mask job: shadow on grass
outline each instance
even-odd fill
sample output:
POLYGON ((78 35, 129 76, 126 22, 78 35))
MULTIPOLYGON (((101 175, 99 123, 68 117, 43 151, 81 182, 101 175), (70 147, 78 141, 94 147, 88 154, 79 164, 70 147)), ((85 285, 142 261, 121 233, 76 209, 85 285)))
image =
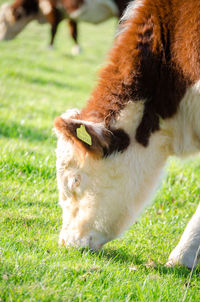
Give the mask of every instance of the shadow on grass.
MULTIPOLYGON (((186 267, 177 265, 173 267, 168 267, 162 264, 159 264, 155 266, 155 270, 161 275, 170 274, 172 274, 178 277, 182 276, 183 277, 185 278, 188 277, 191 271, 191 270, 186 267)), ((196 274, 198 274, 200 273, 200 269, 198 266, 195 271, 196 274)))
POLYGON ((75 61, 73 60, 77 57, 69 53, 61 53, 62 58, 70 60, 72 60, 75 61))
POLYGON ((51 74, 55 76, 56 73, 60 78, 62 75, 62 71, 57 70, 49 66, 44 65, 40 65, 39 68, 43 71, 49 73, 47 74, 51 74))
POLYGON ((50 138, 49 132, 48 134, 47 131, 43 131, 31 126, 23 125, 20 124, 12 121, 13 122, 9 121, 10 122, 6 124, 4 121, 1 121, 0 124, 0 137, 2 136, 8 138, 17 138, 26 139, 29 141, 44 141, 50 138))
MULTIPOLYGON (((52 87, 56 87, 60 89, 62 88, 64 89, 73 90, 77 90, 78 88, 77 86, 70 84, 66 80, 62 82, 54 79, 53 78, 49 79, 47 79, 44 77, 38 76, 38 77, 35 75, 31 75, 24 73, 17 73, 16 76, 25 82, 32 83, 30 84, 35 84, 45 86, 49 88, 52 86, 52 87)), ((59 78, 63 77, 62 76, 62 74, 60 74, 59 78)))
POLYGON ((135 264, 140 265, 144 264, 144 262, 133 254, 129 254, 124 248, 112 249, 108 248, 104 248, 104 249, 97 252, 88 248, 84 248, 80 249, 80 250, 83 257, 85 253, 89 253, 89 254, 99 258, 101 260, 105 260, 113 263, 117 263, 130 265, 134 263, 135 264))
MULTIPOLYGON (((20 58, 18 55, 7 55, 7 60, 11 66, 15 64, 16 64, 16 60, 18 65, 21 64, 26 67, 29 66, 33 66, 33 67, 48 73, 49 74, 56 75, 54 74, 61 75, 62 73, 63 72, 48 65, 42 64, 41 61, 39 62, 35 60, 35 57, 31 58, 29 54, 27 53, 25 58, 24 56, 20 58)), ((71 59, 69 60, 73 59, 73 56, 68 58, 71 59)), ((1 2, 1 0, 0 0, 0 4, 1 2)), ((2 40, 1 44, 3 42, 2 40)), ((16 73, 19 74, 19 72, 16 73)))
POLYGON ((114 249, 104 248, 103 250, 98 253, 100 258, 104 258, 115 263, 125 264, 125 263, 129 265, 133 264, 140 265, 144 264, 144 261, 143 261, 138 257, 134 255, 129 253, 123 248, 114 249))
MULTIPOLYGON (((98 252, 92 251, 88 249, 83 249, 82 251, 83 255, 85 251, 90 253, 90 254, 98 257, 102 260, 106 260, 112 263, 116 263, 128 265, 128 266, 135 265, 140 266, 140 269, 145 269, 147 273, 151 273, 149 272, 153 270, 155 271, 160 275, 169 275, 171 274, 176 278, 184 277, 183 278, 187 279, 190 274, 191 270, 186 267, 178 266, 179 265, 172 267, 167 267, 163 264, 159 263, 160 264, 153 263, 153 266, 149 266, 147 262, 139 257, 129 253, 123 248, 114 249, 104 248, 104 249, 98 252)), ((200 266, 198 266, 194 272, 197 276, 200 272, 200 266)))
MULTIPOLYGON (((157 272, 160 276, 167 275, 173 275, 174 278, 178 278, 183 277, 186 281, 189 277, 191 272, 191 270, 186 267, 178 266, 179 265, 172 267, 166 267, 165 264, 157 264, 155 263, 152 267, 147 264, 143 259, 134 255, 130 254, 125 250, 122 247, 121 249, 113 250, 109 249, 105 249, 100 252, 99 253, 99 259, 103 258, 114 263, 125 264, 129 266, 134 265, 138 266, 140 271, 140 269, 144 270, 144 268, 147 274, 148 274, 152 272, 152 270, 157 272)), ((198 266, 194 272, 192 273, 199 276, 200 270, 200 266, 198 266)))

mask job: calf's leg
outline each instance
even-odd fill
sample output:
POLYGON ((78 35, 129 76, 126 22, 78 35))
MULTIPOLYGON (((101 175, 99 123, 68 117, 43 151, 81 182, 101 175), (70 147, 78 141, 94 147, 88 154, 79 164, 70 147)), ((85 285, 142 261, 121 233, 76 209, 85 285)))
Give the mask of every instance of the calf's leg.
POLYGON ((57 24, 57 22, 52 24, 51 25, 51 37, 49 47, 52 48, 53 48, 53 45, 55 37, 57 30, 59 21, 57 24))
POLYGON ((78 42, 78 33, 77 22, 73 20, 69 19, 68 22, 68 23, 70 34, 75 43, 74 47, 72 49, 72 54, 74 55, 78 55, 81 51, 81 49, 78 42))
POLYGON ((200 203, 195 213, 192 217, 187 226, 178 244, 175 248, 171 253, 168 260, 167 265, 168 266, 172 266, 177 264, 186 266, 189 268, 196 267, 196 266, 200 260, 200 203))

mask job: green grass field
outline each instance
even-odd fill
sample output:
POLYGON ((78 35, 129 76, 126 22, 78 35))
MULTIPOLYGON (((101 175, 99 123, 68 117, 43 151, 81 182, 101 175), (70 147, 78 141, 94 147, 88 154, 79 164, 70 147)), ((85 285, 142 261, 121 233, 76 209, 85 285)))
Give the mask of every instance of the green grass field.
MULTIPOLYGON (((106 245, 99 254, 86 250, 60 248, 57 243, 61 224, 61 209, 58 205, 58 195, 56 181, 55 157, 56 139, 52 131, 54 118, 70 107, 83 107, 97 79, 96 71, 104 64, 107 51, 112 43, 116 21, 112 20, 96 27, 91 25, 80 24, 80 39, 84 52, 78 57, 71 57, 71 48, 73 44, 67 35, 65 24, 61 24, 56 40, 56 49, 50 52, 47 47, 49 37, 47 25, 41 26, 33 22, 16 40, 0 44, 0 301, 150 301, 182 301, 189 278, 190 270, 180 267, 166 269, 165 264, 171 251, 177 243, 188 221, 194 212, 200 198, 200 158, 193 158, 183 163, 174 158, 170 160, 166 169, 168 173, 155 197, 153 205, 146 210, 135 225, 120 238, 106 245)), ((187 295, 186 301, 200 301, 200 265, 193 274, 187 295)))

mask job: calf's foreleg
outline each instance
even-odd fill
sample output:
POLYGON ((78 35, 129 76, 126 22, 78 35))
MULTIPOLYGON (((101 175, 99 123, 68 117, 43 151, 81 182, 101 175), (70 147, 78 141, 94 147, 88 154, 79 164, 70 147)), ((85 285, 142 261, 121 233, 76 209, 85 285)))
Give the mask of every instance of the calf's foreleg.
POLYGON ((189 268, 196 267, 196 266, 200 260, 200 203, 195 213, 192 217, 187 226, 178 244, 175 248, 171 253, 168 260, 167 264, 168 266, 172 266, 178 264, 187 266, 189 268))

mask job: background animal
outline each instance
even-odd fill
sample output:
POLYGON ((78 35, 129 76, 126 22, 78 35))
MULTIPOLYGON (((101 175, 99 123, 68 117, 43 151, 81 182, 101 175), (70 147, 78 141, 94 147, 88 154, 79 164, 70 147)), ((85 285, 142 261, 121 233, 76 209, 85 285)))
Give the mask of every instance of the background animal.
MULTIPOLYGON (((173 155, 182 157, 199 152, 200 146, 200 1, 188 0, 174 0, 170 1, 156 0, 137 0, 128 7, 121 21, 121 27, 109 57, 109 62, 101 72, 99 83, 92 93, 87 105, 81 110, 70 110, 55 120, 55 127, 58 138, 57 157, 57 172, 60 203, 63 209, 63 224, 60 236, 60 243, 67 246, 74 245, 82 247, 88 246, 97 251, 107 242, 117 237, 135 221, 149 201, 161 176, 163 168, 168 158, 173 155)), ((187 227, 178 245, 170 255, 168 265, 181 264, 191 268, 200 261, 200 205, 187 227)))
POLYGON ((78 42, 78 35, 77 22, 82 21, 97 24, 114 16, 116 17, 120 17, 129 1, 127 0, 16 0, 12 4, 4 3, 0 9, 0 40, 8 40, 12 39, 24 29, 27 24, 34 20, 35 20, 42 24, 48 22, 51 27, 51 33, 50 46, 53 45, 56 32, 59 24, 62 20, 67 19, 71 37, 72 37, 75 43, 73 50, 74 53, 78 53, 80 49, 78 42))

